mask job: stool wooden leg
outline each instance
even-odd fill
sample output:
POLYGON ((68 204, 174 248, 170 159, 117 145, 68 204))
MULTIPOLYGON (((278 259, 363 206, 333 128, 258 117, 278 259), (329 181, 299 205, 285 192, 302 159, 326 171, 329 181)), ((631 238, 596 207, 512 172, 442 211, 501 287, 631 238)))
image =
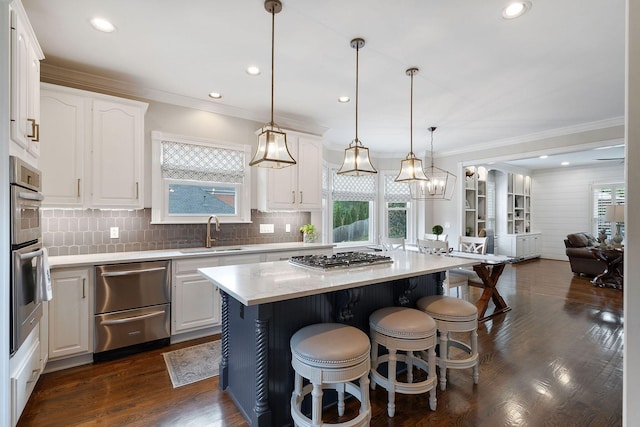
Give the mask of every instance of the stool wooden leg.
MULTIPOLYGON (((427 349, 427 361, 429 369, 427 379, 436 378, 436 357, 434 348, 427 349)), ((437 379, 435 379, 433 388, 430 391, 429 397, 430 409, 435 412, 436 409, 437 401, 436 397, 437 379)))
MULTIPOLYGON (((371 357, 370 355, 371 369, 376 371, 378 364, 377 360, 378 356, 378 343, 373 340, 372 339, 371 346, 371 357)), ((370 387, 373 391, 376 387, 376 384, 375 379, 373 376, 371 376, 370 387)))
POLYGON ((393 417, 395 413, 395 397, 396 375, 396 363, 397 357, 395 349, 389 349, 388 354, 388 413, 389 417, 393 417))
POLYGON ((322 400, 323 392, 322 385, 318 383, 313 383, 313 388, 311 393, 312 397, 312 426, 316 427, 320 427, 322 424, 322 400))
POLYGON ((449 357, 449 353, 448 332, 441 332, 440 337, 440 365, 439 363, 440 371, 440 386, 442 391, 446 390, 446 385, 447 365, 447 361, 449 357))
MULTIPOLYGON (((472 355, 474 355, 478 354, 478 337, 477 330, 473 330, 472 332, 471 330, 471 347, 472 355)), ((478 384, 479 380, 479 361, 477 361, 473 368, 473 378, 474 384, 478 384)))
POLYGON ((413 361, 414 353, 410 351, 407 351, 407 358, 406 362, 407 366, 407 382, 412 384, 413 380, 413 361))
POLYGON ((359 380, 361 399, 360 409, 359 414, 370 412, 369 390, 369 386, 370 381, 369 379, 369 375, 366 374, 359 380))
POLYGON ((336 385, 336 389, 338 396, 338 414, 339 416, 343 416, 345 411, 344 396, 345 398, 345 383, 341 383, 336 385))

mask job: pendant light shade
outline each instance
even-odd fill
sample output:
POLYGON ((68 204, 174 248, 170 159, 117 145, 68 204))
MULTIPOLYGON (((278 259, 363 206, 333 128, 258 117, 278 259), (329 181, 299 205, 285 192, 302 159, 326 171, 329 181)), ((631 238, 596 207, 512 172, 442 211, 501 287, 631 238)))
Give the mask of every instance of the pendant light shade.
POLYGON ((350 46, 356 50, 356 104, 355 108, 356 112, 355 127, 355 138, 345 150, 345 154, 342 166, 336 173, 353 176, 360 176, 378 173, 371 163, 369 155, 369 151, 358 138, 358 81, 359 49, 365 45, 365 41, 359 37, 350 41, 350 46))
POLYGON ((443 169, 434 166, 433 159, 433 133, 437 127, 430 127, 430 147, 431 165, 425 169, 425 174, 429 181, 412 184, 410 188, 411 192, 411 198, 415 200, 451 200, 455 187, 457 176, 443 169))
POLYGON ((422 165, 422 161, 416 157, 413 151, 413 143, 412 139, 413 133, 413 127, 412 123, 413 115, 413 76, 419 71, 418 68, 410 68, 406 70, 406 74, 410 76, 411 80, 410 125, 410 150, 405 159, 401 163, 401 167, 399 175, 395 179, 396 182, 405 182, 410 184, 424 181, 425 183, 428 179, 423 170, 422 165))
POLYGON ((266 0, 264 4, 265 10, 271 14, 272 18, 271 75, 271 121, 263 127, 258 137, 258 146, 249 164, 250 166, 254 166, 279 169, 290 166, 297 164, 289 151, 286 140, 286 133, 281 130, 274 122, 274 44, 275 14, 282 10, 282 3, 278 0, 266 0))

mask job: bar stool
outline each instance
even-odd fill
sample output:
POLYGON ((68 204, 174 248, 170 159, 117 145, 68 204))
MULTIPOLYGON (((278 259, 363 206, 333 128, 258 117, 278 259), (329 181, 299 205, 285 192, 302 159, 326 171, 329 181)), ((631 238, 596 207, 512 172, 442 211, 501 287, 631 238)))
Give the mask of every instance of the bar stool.
POLYGON ((338 414, 343 417, 345 409, 344 400, 346 391, 361 402, 358 417, 338 424, 345 427, 367 426, 371 417, 369 394, 370 344, 367 335, 355 327, 332 323, 312 324, 299 330, 291 337, 292 366, 295 372, 294 387, 291 400, 291 413, 295 426, 312 426, 331 425, 322 422, 322 401, 323 389, 335 389, 338 393, 338 414), (310 419, 301 412, 301 403, 309 393, 312 397, 312 418, 310 419), (307 379, 310 383, 303 387, 303 379, 307 379), (353 384, 354 380, 359 380, 359 385, 353 384))
POLYGON ((460 369, 473 368, 473 380, 476 385, 479 379, 477 334, 478 316, 476 306, 470 302, 457 298, 439 295, 420 298, 417 302, 417 307, 435 320, 440 338, 439 352, 437 360, 439 370, 441 391, 446 389, 446 381, 447 369, 460 369), (469 333, 469 343, 451 338, 451 332, 458 333, 469 333), (451 352, 451 347, 455 347, 461 350, 466 357, 454 357, 451 352))
POLYGON ((415 309, 402 307, 386 307, 375 311, 369 318, 371 342, 371 385, 372 389, 378 384, 388 391, 388 417, 393 417, 395 413, 395 393, 412 394, 418 394, 430 392, 429 401, 431 410, 436 410, 436 385, 437 385, 435 348, 437 343, 437 332, 435 320, 423 312, 415 309), (397 361, 404 362, 407 367, 407 382, 402 382, 397 379, 397 361), (419 382, 413 383, 413 369, 414 365, 427 373, 427 379, 419 382), (379 366, 387 362, 387 378, 378 371, 379 366), (388 350, 388 354, 378 355, 379 345, 383 346, 388 350), (426 353, 426 361, 413 353, 422 352, 426 353), (398 351, 406 352, 398 355, 398 351))

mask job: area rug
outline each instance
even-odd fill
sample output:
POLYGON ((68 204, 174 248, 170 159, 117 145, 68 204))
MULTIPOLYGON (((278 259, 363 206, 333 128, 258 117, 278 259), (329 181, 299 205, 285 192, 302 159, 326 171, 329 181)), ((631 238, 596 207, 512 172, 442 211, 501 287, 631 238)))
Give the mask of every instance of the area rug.
POLYGON ((189 384, 218 375, 221 351, 221 342, 218 340, 207 343, 197 345, 165 353, 163 355, 167 368, 170 377, 174 388, 189 384))

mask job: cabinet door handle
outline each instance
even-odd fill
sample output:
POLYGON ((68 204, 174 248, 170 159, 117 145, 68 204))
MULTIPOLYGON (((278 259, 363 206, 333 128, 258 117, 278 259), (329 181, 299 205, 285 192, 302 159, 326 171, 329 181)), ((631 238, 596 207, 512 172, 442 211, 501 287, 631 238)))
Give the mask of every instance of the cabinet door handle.
POLYGON ((295 191, 292 191, 292 204, 296 204, 295 203, 296 198, 295 191))
POLYGON ((136 182, 136 199, 139 199, 139 182, 136 182))
POLYGON ((32 139, 32 141, 37 142, 39 142, 39 137, 40 133, 39 128, 40 130, 40 124, 35 124, 35 133, 36 135, 34 139, 32 139))
POLYGON ((32 119, 28 118, 27 121, 31 126, 31 133, 26 135, 26 137, 31 138, 33 138, 32 139, 36 137, 36 123, 35 119, 32 119))
POLYGON ((303 201, 303 193, 304 192, 300 191, 300 202, 302 205, 303 201))
POLYGON ((81 180, 79 177, 77 180, 77 196, 78 198, 81 197, 81 180))
POLYGON ((86 280, 84 277, 82 280, 82 299, 85 299, 86 297, 86 280))

